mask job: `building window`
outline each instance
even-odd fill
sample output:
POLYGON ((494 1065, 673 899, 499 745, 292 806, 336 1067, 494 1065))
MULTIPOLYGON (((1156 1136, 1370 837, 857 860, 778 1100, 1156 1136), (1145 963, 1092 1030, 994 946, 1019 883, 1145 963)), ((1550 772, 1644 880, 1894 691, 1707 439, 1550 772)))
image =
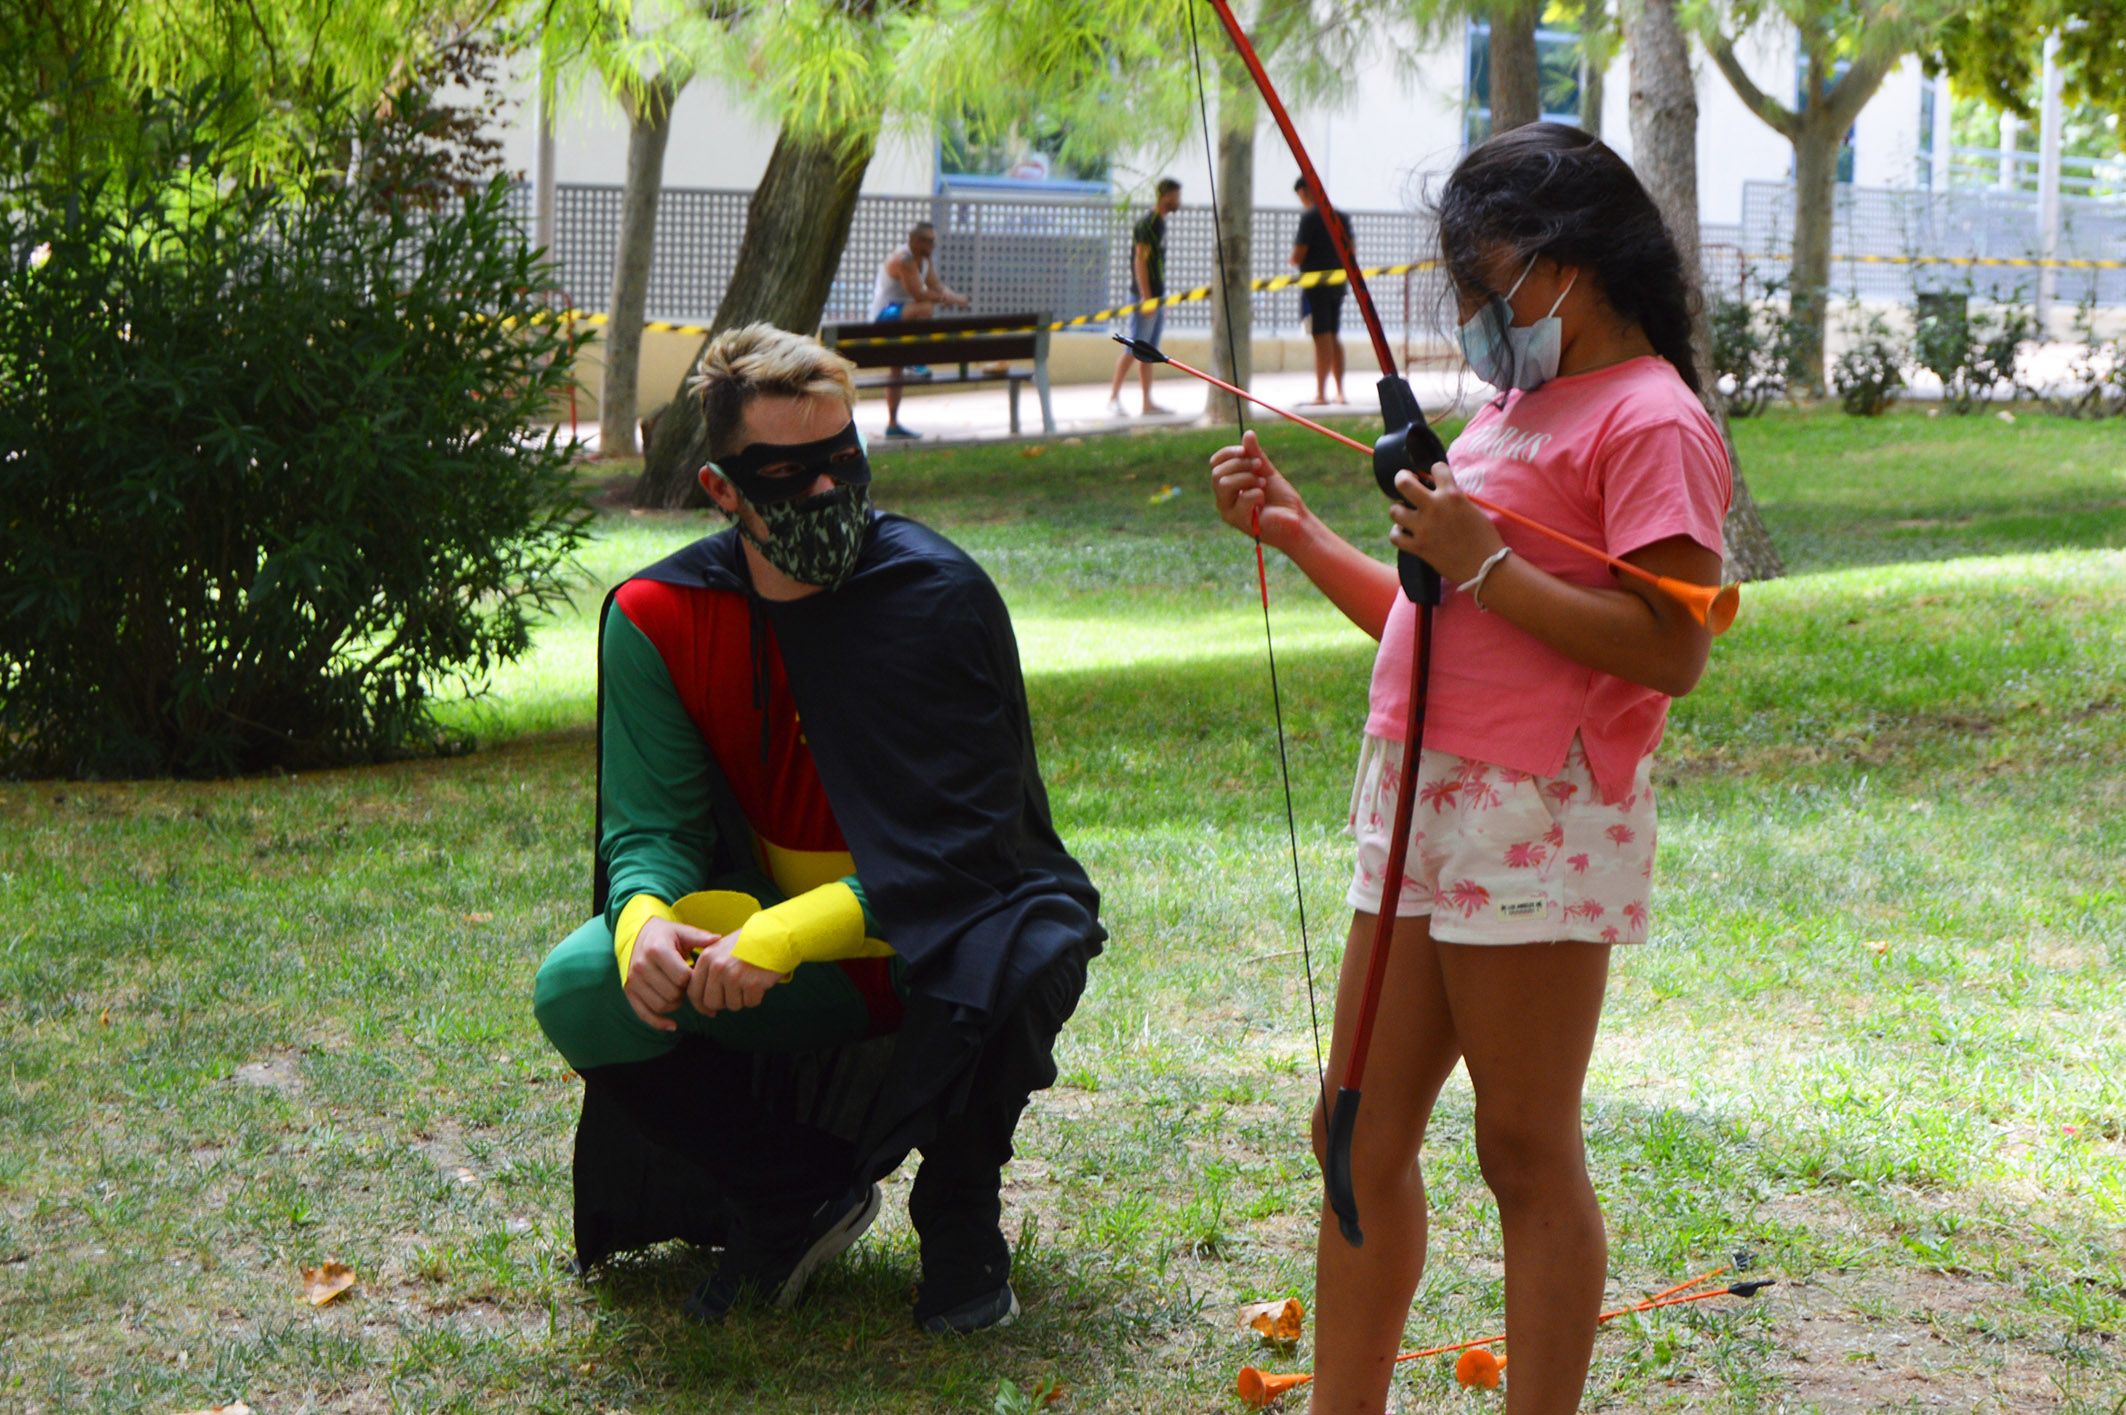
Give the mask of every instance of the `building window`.
MULTIPOLYGON (((1841 140, 1837 161, 1836 182, 1849 185, 1854 181, 1856 145, 1855 128, 1849 128, 1841 140)), ((1797 44, 1795 90, 1797 112, 1804 110, 1809 106, 1811 96, 1808 92, 1808 63, 1806 55, 1797 44)), ((1833 87, 1844 77, 1849 67, 1849 61, 1840 58, 1833 63, 1829 81, 1833 87)), ((1931 124, 1925 130, 1931 132, 1931 124)))
POLYGON ((1109 162, 1070 161, 1063 156, 1064 136, 1061 126, 1036 120, 1014 124, 1005 132, 982 138, 972 137, 961 123, 948 126, 940 137, 937 164, 939 189, 979 187, 1081 192, 1111 189, 1109 162))
MULTIPOLYGON (((1536 34, 1542 119, 1572 125, 1579 125, 1583 66, 1580 38, 1572 12, 1557 4, 1547 7, 1536 34)), ((1464 137, 1465 146, 1474 146, 1491 135, 1490 26, 1488 20, 1472 20, 1468 27, 1464 137)))

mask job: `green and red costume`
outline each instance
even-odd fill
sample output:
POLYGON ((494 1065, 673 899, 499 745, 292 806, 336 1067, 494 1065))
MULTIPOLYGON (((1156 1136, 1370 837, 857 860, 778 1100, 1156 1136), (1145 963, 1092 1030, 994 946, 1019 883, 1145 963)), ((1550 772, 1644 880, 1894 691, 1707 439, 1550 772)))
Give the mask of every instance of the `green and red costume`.
POLYGON ((576 1160, 578 1261, 667 1237, 715 1238, 722 1215, 705 1192, 735 1207, 874 1181, 919 1147, 926 1157, 910 1205, 929 1260, 934 1234, 996 1213, 997 1175, 1027 1095, 1054 1080, 1050 1047, 1102 942, 1097 893, 1054 833, 1035 759, 1015 641, 1000 597, 979 567, 943 538, 902 517, 875 516, 854 572, 838 589, 784 602, 754 596, 737 533, 711 535, 628 580, 607 600, 600 639, 599 782, 592 917, 547 958, 534 995, 540 1025, 588 1084, 576 1160), (836 899, 848 925, 841 942, 816 947, 800 937, 753 961, 790 972, 755 1009, 704 1019, 682 1005, 677 1034, 642 1024, 621 994, 623 956, 644 919, 706 889, 741 890, 769 906, 786 897, 836 899), (847 1113, 850 1094, 862 1095, 852 1124, 819 1123, 827 1097, 847 1113))

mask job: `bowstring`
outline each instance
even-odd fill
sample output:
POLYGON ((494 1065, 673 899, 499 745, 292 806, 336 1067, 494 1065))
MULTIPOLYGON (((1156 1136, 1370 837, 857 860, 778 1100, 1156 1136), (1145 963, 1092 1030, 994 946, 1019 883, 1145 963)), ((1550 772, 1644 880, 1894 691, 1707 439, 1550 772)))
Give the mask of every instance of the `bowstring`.
MULTIPOLYGON (((1322 1051, 1318 1006, 1296 831, 1296 817, 1273 634, 1264 548, 1260 532, 1260 506, 1251 517, 1250 534, 1254 544, 1286 824, 1319 1096, 1327 1117, 1326 1067, 1322 1051)), ((1214 233, 1217 280, 1230 371, 1236 383, 1240 382, 1223 232, 1215 176, 1217 156, 1208 119, 1207 99, 1196 19, 1197 0, 1182 0, 1188 21, 1192 60, 1198 91, 1198 105, 1205 149, 1214 233)), ((1232 398, 1236 422, 1243 439, 1247 431, 1245 402, 1232 398)))

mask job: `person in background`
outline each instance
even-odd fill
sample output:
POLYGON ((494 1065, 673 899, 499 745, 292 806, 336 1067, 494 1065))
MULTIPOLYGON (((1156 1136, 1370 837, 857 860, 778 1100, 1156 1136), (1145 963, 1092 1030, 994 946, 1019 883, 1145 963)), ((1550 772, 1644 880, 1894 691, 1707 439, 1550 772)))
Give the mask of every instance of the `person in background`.
MULTIPOLYGON (((937 275, 935 260, 937 236, 934 224, 924 220, 909 229, 907 243, 887 257, 879 271, 869 314, 874 322, 907 319, 932 319, 941 307, 966 309, 972 301, 944 285, 937 275)), ((920 436, 901 425, 899 415, 905 371, 898 365, 890 370, 886 390, 888 420, 887 437, 910 439, 920 436)), ((919 377, 928 375, 928 368, 917 364, 905 370, 919 377)))
MULTIPOLYGON (((1133 227, 1132 286, 1135 302, 1163 298, 1166 292, 1164 264, 1165 217, 1180 208, 1181 183, 1169 176, 1157 183, 1154 207, 1133 227)), ((1170 411, 1152 402, 1153 363, 1137 361, 1133 354, 1125 350, 1118 360, 1113 376, 1108 410, 1112 416, 1126 416, 1121 401, 1122 385, 1132 364, 1139 366, 1143 415, 1165 414, 1170 411)), ((1164 308, 1131 315, 1130 336, 1156 346, 1162 336, 1164 308)))
MULTIPOLYGON (((1317 384, 1315 403, 1327 403, 1327 383, 1333 375, 1337 404, 1347 403, 1344 388, 1345 360, 1340 338, 1341 313, 1348 286, 1342 283, 1325 283, 1301 289, 1301 315, 1314 344, 1314 368, 1317 384)), ((1302 177, 1294 182, 1303 209, 1289 262, 1303 272, 1336 271, 1343 267, 1324 216, 1302 177)), ((1347 244, 1351 239, 1349 220, 1341 211, 1335 214, 1347 244)))

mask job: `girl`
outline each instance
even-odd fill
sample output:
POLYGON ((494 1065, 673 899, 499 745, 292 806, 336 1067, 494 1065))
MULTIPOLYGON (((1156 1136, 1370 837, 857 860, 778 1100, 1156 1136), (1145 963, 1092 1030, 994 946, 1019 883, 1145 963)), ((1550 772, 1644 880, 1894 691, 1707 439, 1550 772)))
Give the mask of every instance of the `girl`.
MULTIPOLYGON (((1510 1415, 1575 1411, 1585 1382, 1607 1270, 1603 1220, 1585 1168, 1581 1096, 1614 944, 1644 941, 1656 831, 1649 768, 1670 699, 1693 688, 1708 658, 1708 631, 1665 594, 1552 542, 1494 522, 1463 495, 1464 487, 1666 577, 1717 584, 1731 478, 1722 438, 1699 402, 1686 285, 1676 248, 1652 200, 1620 157, 1580 129, 1538 123, 1491 138, 1461 160, 1437 200, 1441 253, 1457 300, 1465 357, 1501 393, 1470 420, 1429 488, 1405 471, 1389 541, 1435 566, 1448 588, 1435 620, 1429 707, 1408 865, 1393 895, 1396 924, 1352 1167, 1368 1242, 1347 1247, 1325 1208, 1318 1242, 1316 1371, 1311 1394, 1316 1415, 1379 1415, 1425 1255, 1426 1197, 1417 1158, 1437 1093, 1459 1059, 1475 1092, 1477 1155, 1503 1224, 1510 1415)), ((1248 434, 1210 462, 1220 516, 1286 554, 1357 625, 1380 641, 1349 821, 1358 847, 1329 1075, 1342 1075, 1374 929, 1403 752, 1414 613, 1392 569, 1328 531, 1248 434)))

